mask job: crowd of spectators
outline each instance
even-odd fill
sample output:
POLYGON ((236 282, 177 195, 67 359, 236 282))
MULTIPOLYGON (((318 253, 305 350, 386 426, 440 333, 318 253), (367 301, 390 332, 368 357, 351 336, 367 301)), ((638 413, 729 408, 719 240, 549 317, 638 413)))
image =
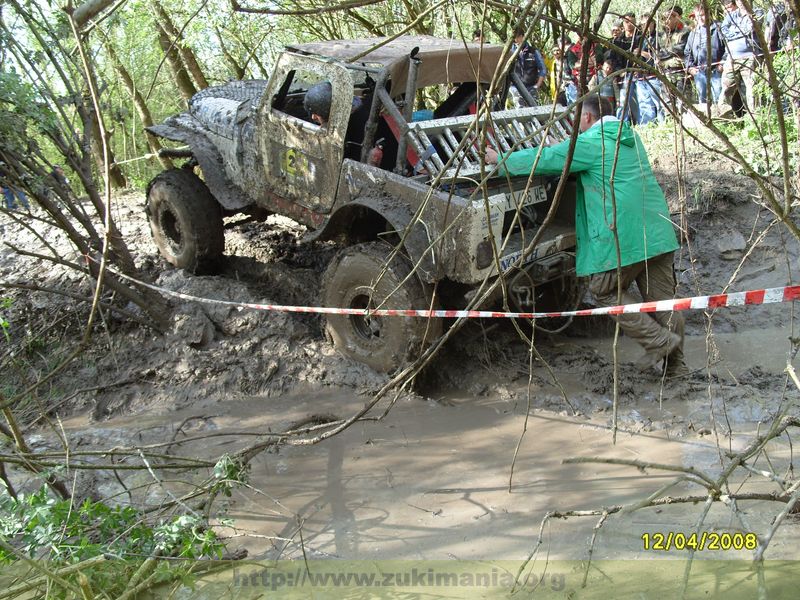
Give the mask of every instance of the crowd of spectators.
MULTIPOLYGON (((572 104, 578 97, 581 61, 584 53, 588 53, 587 87, 609 100, 620 119, 636 124, 664 121, 669 114, 679 114, 682 103, 668 90, 673 87, 692 102, 713 105, 713 114, 723 116, 754 109, 756 100, 754 89, 763 53, 793 49, 792 31, 797 28, 791 12, 782 1, 775 3, 767 12, 750 12, 742 0, 724 0, 707 14, 704 3, 697 2, 686 16, 681 5, 673 5, 660 14, 648 13, 639 22, 635 13, 627 13, 610 27, 610 46, 605 48, 590 42, 565 38, 551 50, 549 85, 553 100, 565 105, 572 104), (761 48, 753 22, 759 22, 768 48, 761 48), (664 86, 664 78, 673 85, 664 86)), ((524 31, 515 31, 513 50, 518 49, 516 71, 534 97, 544 102, 545 60, 540 51, 525 41, 524 31)))

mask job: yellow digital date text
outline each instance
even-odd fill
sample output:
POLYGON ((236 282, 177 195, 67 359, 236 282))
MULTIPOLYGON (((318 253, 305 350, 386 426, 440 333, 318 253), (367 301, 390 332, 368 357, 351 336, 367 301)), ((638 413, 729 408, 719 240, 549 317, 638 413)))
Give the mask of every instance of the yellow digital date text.
POLYGON ((687 550, 702 551, 707 550, 711 551, 746 550, 754 550, 758 544, 758 538, 756 534, 751 532, 744 533, 740 532, 731 533, 727 532, 722 533, 705 531, 699 533, 695 532, 687 534, 682 532, 669 531, 665 532, 646 532, 642 534, 643 547, 644 551, 668 551, 675 550, 680 551, 687 550))

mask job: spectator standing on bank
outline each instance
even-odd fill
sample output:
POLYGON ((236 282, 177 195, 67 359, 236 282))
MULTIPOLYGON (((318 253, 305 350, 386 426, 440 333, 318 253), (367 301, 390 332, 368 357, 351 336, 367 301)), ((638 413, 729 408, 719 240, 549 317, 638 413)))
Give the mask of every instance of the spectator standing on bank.
POLYGON ((732 98, 743 83, 746 91, 746 103, 750 111, 754 109, 754 94, 755 72, 758 57, 761 51, 754 33, 753 17, 746 9, 742 0, 725 0, 727 12, 720 27, 725 49, 720 97, 719 101, 720 113, 725 113, 732 110, 732 98))
POLYGON ((639 113, 639 119, 638 124, 643 125, 656 120, 663 121, 666 117, 662 99, 663 95, 663 87, 660 80, 651 72, 657 68, 658 38, 655 29, 655 22, 652 18, 641 23, 641 30, 644 31, 641 49, 637 48, 634 52, 650 67, 650 72, 639 72, 635 78, 635 89, 639 113))
POLYGON ((597 73, 595 86, 597 86, 599 96, 608 102, 611 107, 613 112, 616 113, 619 99, 619 87, 615 76, 611 76, 614 71, 613 61, 610 58, 603 62, 601 69, 597 73))
POLYGON ((645 42, 652 46, 655 46, 658 36, 656 22, 656 18, 654 17, 643 20, 640 25, 640 29, 643 33, 642 34, 645 39, 645 42))
POLYGON ((60 165, 55 164, 49 175, 61 185, 65 187, 69 187, 69 181, 67 178, 63 169, 60 165))
POLYGON ((569 87, 573 88, 574 93, 570 95, 574 98, 577 97, 577 91, 571 77, 571 73, 565 57, 562 46, 555 46, 552 50, 552 67, 550 71, 550 90, 555 103, 565 106, 571 103, 566 99, 569 95, 569 87))
POLYGON ((718 23, 708 20, 703 3, 697 3, 693 9, 697 26, 689 35, 685 49, 684 60, 687 71, 694 81, 698 102, 704 104, 708 102, 710 93, 711 103, 716 104, 719 100, 722 87, 722 60, 724 52, 724 48, 718 23), (711 40, 710 69, 707 61, 709 57, 708 46, 709 35, 711 40))
MULTIPOLYGON (((589 288, 600 307, 634 303, 638 301, 627 289, 635 282, 645 302, 674 298, 676 283, 673 266, 673 255, 678 245, 665 197, 654 175, 641 140, 631 127, 610 114, 610 108, 598 95, 590 94, 583 102, 580 120, 576 125, 580 130, 570 164, 570 172, 577 174, 576 220, 576 275, 589 278, 589 288)), ((657 366, 666 358, 666 376, 679 376, 688 373, 683 354, 684 319, 680 312, 630 313, 613 316, 627 336, 638 342, 646 351, 636 364, 642 371, 657 366)), ((491 147, 486 150, 486 164, 500 164, 500 174, 528 176, 533 168, 536 175, 560 175, 570 154, 571 139, 552 146, 520 150, 499 155, 491 147)))
MULTIPOLYGON (((598 59, 597 48, 595 44, 579 40, 569 47, 566 54, 567 61, 569 65, 572 77, 572 81, 576 83, 575 93, 575 97, 572 101, 577 98, 579 92, 577 85, 580 80, 580 70, 584 52, 588 53, 586 80, 591 87, 593 80, 596 84, 596 78, 598 71, 598 59)), ((599 63, 602 64, 602 59, 599 63)))
POLYGON ((767 12, 765 19, 764 33, 769 46, 770 53, 785 49, 792 49, 794 45, 792 38, 792 31, 797 29, 796 21, 791 10, 787 8, 784 2, 777 2, 772 5, 767 12))
POLYGON ((52 197, 53 193, 59 186, 65 190, 69 189, 69 181, 61 165, 55 164, 49 174, 56 184, 55 186, 51 185, 49 191, 50 198, 52 197))
MULTIPOLYGON (((680 6, 676 5, 666 11, 663 31, 658 36, 657 66, 665 74, 668 79, 679 91, 683 92, 685 85, 684 56, 689 36, 691 32, 682 20, 683 10, 680 6)), ((671 94, 662 95, 662 101, 668 97, 672 103, 672 111, 677 112, 677 107, 671 94)))
MULTIPOLYGON (((633 72, 626 72, 621 78, 619 93, 619 104, 617 110, 617 116, 621 121, 639 123, 639 112, 635 89, 633 72)), ((641 38, 636 25, 636 15, 631 11, 623 15, 622 28, 622 34, 614 40, 614 46, 627 53, 634 54, 641 44, 641 38)), ((615 71, 631 68, 631 63, 627 57, 619 53, 613 53, 611 57, 615 71)))
POLYGON ((9 181, 8 173, 4 165, 0 164, 0 191, 3 195, 6 209, 10 211, 14 210, 17 200, 26 211, 30 212, 30 206, 27 197, 23 191, 11 185, 9 181))
MULTIPOLYGON (((547 73, 543 58, 540 52, 531 45, 525 39, 525 30, 520 28, 516 28, 513 33, 512 53, 519 49, 514 69, 514 71, 520 78, 523 84, 528 91, 538 103, 538 97, 540 92, 543 88, 547 73)), ((518 105, 523 105, 519 101, 519 97, 514 93, 512 88, 512 95, 514 95, 518 105)))

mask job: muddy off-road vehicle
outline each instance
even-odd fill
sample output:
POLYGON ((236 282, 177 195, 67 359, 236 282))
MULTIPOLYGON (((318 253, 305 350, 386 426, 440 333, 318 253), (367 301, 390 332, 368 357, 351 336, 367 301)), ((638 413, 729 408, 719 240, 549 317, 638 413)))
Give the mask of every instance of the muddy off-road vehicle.
MULTIPOLYGON (((299 44, 288 48, 279 57, 270 81, 239 81, 204 90, 191 99, 188 111, 150 128, 151 133, 187 145, 166 152, 189 159, 184 167, 160 173, 148 186, 146 209, 154 238, 162 255, 173 265, 196 272, 211 270, 223 254, 223 218, 240 212, 258 219, 275 213, 289 217, 309 228, 305 241, 333 240, 342 246, 323 275, 321 299, 309 298, 307 303, 350 308, 460 308, 469 304, 483 280, 505 274, 498 293, 482 302, 483 307, 505 297, 519 310, 549 309, 574 303, 574 186, 564 195, 553 222, 546 228, 537 246, 524 254, 550 208, 557 179, 485 177, 489 170, 481 162, 481 140, 501 152, 563 140, 572 131, 569 117, 560 112, 546 129, 553 107, 536 106, 521 84, 517 86, 529 106, 499 111, 476 118, 477 105, 504 107, 509 85, 519 79, 511 72, 493 99, 488 97, 489 84, 509 63, 500 46, 472 44, 423 36, 299 44), (329 105, 318 110, 320 88, 327 92, 329 105), (310 112, 329 114, 312 119, 310 112)), ((327 328, 338 350, 381 371, 390 371, 409 361, 442 333, 442 319, 328 316, 327 328)))

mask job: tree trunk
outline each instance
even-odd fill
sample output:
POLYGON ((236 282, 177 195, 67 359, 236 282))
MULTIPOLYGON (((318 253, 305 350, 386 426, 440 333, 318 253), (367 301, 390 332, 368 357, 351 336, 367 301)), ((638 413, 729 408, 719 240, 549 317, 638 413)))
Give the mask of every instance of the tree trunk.
POLYGON ((181 95, 186 101, 190 100, 197 90, 191 80, 178 52, 172 43, 167 33, 159 22, 155 22, 158 34, 159 43, 166 57, 166 60, 181 95))
POLYGON ((245 48, 250 47, 242 65, 242 69, 246 72, 249 67, 251 60, 258 68, 261 78, 268 79, 271 73, 260 60, 258 56, 258 51, 264 39, 271 34, 269 30, 265 31, 256 44, 241 41, 243 40, 237 36, 236 41, 245 48))
MULTIPOLYGON (((90 223, 92 236, 88 237, 77 229, 62 209, 75 203, 72 195, 64 195, 62 190, 53 189, 55 197, 45 187, 27 187, 30 194, 41 208, 54 220, 60 230, 69 238, 85 261, 85 264, 71 263, 67 258, 42 256, 31 254, 41 259, 50 259, 89 274, 92 278, 97 279, 101 273, 99 259, 102 249, 102 241, 90 223)), ((119 298, 134 303, 145 313, 156 329, 163 332, 168 326, 170 312, 168 304, 162 295, 155 291, 134 287, 119 278, 112 272, 107 270, 104 275, 103 283, 106 288, 115 292, 119 298)), ((125 242, 112 219, 109 223, 109 238, 110 246, 109 261, 118 267, 121 272, 132 277, 148 280, 136 269, 133 259, 125 242)), ((42 155, 20 156, 0 151, 0 158, 10 166, 12 173, 26 172, 36 175, 44 181, 47 177, 40 167, 44 163, 42 155)), ((91 178, 86 178, 86 174, 76 170, 95 205, 98 215, 102 216, 105 206, 99 196, 91 178)), ((14 183, 21 187, 25 187, 23 182, 15 179, 14 183)))
POLYGON ((215 31, 218 37, 219 44, 224 58, 234 75, 234 79, 241 80, 245 78, 245 68, 241 65, 238 62, 228 49, 224 41, 222 33, 217 26, 215 27, 215 31))
POLYGON ((383 37, 385 34, 381 27, 361 15, 355 10, 348 10, 347 14, 356 21, 370 33, 374 37, 383 37))
POLYGON ((175 26, 171 18, 163 6, 156 0, 152 0, 151 4, 156 12, 157 18, 162 28, 173 42, 174 46, 178 51, 195 84, 198 89, 206 89, 209 85, 199 64, 192 50, 183 42, 181 33, 175 26))
MULTIPOLYGON (((132 98, 141 122, 145 128, 152 126, 154 123, 148 107, 143 97, 137 88, 131 76, 119 59, 117 54, 109 40, 106 37, 103 41, 104 46, 116 70, 132 98)), ((168 158, 160 156, 159 153, 162 148, 159 138, 145 129, 145 135, 152 153, 156 154, 159 161, 165 169, 173 168, 172 161, 168 158)))
MULTIPOLYGON (((797 99, 793 99, 793 107, 795 119, 795 124, 796 128, 800 128, 800 103, 797 99)), ((799 160, 796 168, 793 195, 797 195, 800 190, 800 162, 799 160)), ((796 143, 796 152, 800 152, 800 138, 796 143)), ((800 132, 800 129, 796 130, 800 132)))
MULTIPOLYGON (((102 173, 105 168, 101 131, 94 110, 88 110, 89 124, 91 128, 90 143, 91 141, 91 149, 98 169, 102 173)), ((113 152, 110 146, 111 131, 107 131, 106 145, 108 146, 107 151, 107 158, 110 166, 109 170, 110 182, 111 187, 115 189, 123 189, 127 184, 126 179, 119 165, 116 164, 113 152)), ((91 107, 92 101, 88 90, 86 90, 83 97, 83 101, 86 106, 91 107)))
MULTIPOLYGON (((20 140, 19 148, 0 138, 0 158, 16 176, 15 184, 28 192, 54 221, 75 246, 82 257, 98 257, 103 250, 103 237, 98 233, 96 223, 100 220, 107 229, 110 247, 108 257, 111 264, 124 274, 145 279, 137 270, 132 256, 112 217, 106 221, 106 201, 101 197, 93 174, 92 161, 98 156, 102 157, 101 128, 91 100, 80 93, 81 86, 88 90, 90 81, 95 89, 99 88, 91 63, 82 66, 76 59, 74 49, 68 50, 61 44, 62 34, 57 34, 45 20, 37 20, 15 0, 6 1, 23 20, 29 33, 35 37, 48 59, 48 64, 60 78, 53 83, 37 69, 37 63, 15 45, 14 36, 10 36, 9 48, 15 59, 27 68, 26 77, 42 98, 51 100, 55 118, 54 122, 37 122, 41 134, 49 140, 63 159, 62 163, 71 165, 96 212, 93 220, 71 190, 53 180, 49 174, 55 154, 45 157, 35 138, 27 138, 23 132, 14 132, 20 140), (74 108, 80 123, 66 107, 67 100, 74 108)), ((107 271, 104 278, 105 287, 115 292, 119 299, 136 303, 160 330, 166 329, 169 313, 168 305, 159 293, 135 288, 107 271)), ((85 271, 95 278, 100 275, 97 261, 87 261, 86 265, 71 262, 70 267, 85 271)), ((124 177, 110 154, 108 159, 112 166, 112 181, 124 182, 124 177)), ((59 257, 41 255, 42 260, 66 260, 59 257)), ((7 32, 0 20, 0 31, 7 32)), ((77 35, 77 44, 84 41, 77 35)))

